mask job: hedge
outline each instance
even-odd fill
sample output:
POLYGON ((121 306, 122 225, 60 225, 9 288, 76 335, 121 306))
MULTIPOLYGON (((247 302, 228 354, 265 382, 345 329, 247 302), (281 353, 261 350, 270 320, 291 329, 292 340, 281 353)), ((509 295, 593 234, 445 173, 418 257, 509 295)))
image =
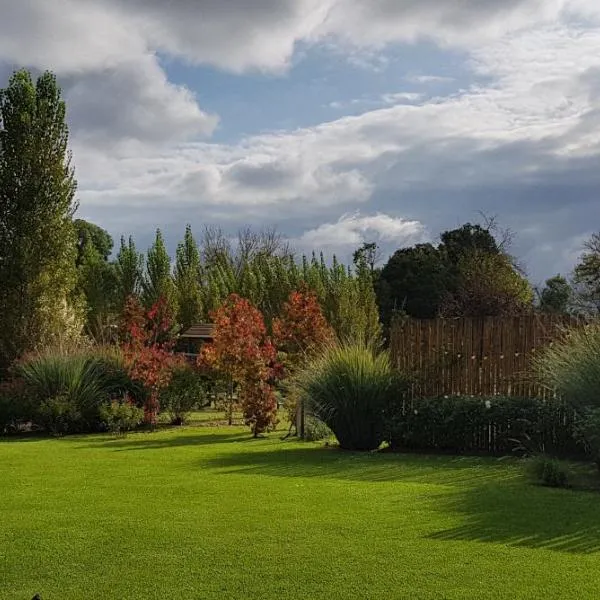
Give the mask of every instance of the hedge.
POLYGON ((555 456, 581 456, 585 453, 573 435, 574 411, 561 402, 536 399, 494 396, 488 398, 460 396, 411 400, 399 398, 393 401, 386 414, 387 430, 387 441, 392 449, 443 452, 462 454, 481 454, 500 455, 544 452, 555 456))

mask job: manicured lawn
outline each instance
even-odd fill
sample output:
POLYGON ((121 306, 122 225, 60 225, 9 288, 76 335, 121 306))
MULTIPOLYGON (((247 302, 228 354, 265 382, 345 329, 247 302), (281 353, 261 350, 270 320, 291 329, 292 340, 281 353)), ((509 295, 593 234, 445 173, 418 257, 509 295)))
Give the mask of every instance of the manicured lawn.
POLYGON ((243 429, 193 428, 132 435, 122 441, 100 436, 48 440, 0 441, 0 599, 28 600, 37 592, 44 600, 133 599, 431 599, 600 598, 600 496, 593 493, 561 491, 531 486, 523 480, 520 463, 508 460, 390 455, 356 455, 308 444, 281 441, 278 435, 254 442, 243 429))

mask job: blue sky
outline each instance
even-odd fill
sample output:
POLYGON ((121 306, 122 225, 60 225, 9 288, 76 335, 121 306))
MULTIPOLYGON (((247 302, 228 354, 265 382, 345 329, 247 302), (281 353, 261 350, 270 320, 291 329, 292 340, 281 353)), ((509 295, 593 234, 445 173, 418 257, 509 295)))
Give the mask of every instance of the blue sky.
POLYGON ((79 185, 80 215, 108 229, 115 237, 132 232, 141 249, 150 245, 156 226, 162 228, 172 251, 189 221, 199 235, 205 225, 218 225, 233 235, 240 227, 276 226, 299 252, 317 249, 346 258, 364 241, 377 241, 386 253, 415 242, 434 240, 442 230, 479 219, 482 211, 516 232, 514 248, 534 282, 571 270, 585 240, 600 227, 600 169, 600 7, 596 0, 369 0, 69 0, 16 2, 0 0, 0 82, 17 66, 55 71, 68 102, 72 146, 79 185))

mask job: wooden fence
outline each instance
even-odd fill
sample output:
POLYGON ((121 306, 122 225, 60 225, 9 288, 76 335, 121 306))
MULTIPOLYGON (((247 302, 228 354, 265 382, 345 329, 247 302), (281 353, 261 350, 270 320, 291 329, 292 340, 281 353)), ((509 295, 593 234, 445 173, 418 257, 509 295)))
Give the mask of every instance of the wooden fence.
POLYGON ((461 318, 455 319, 409 320, 397 323, 392 327, 390 337, 390 349, 393 363, 398 368, 415 374, 415 382, 412 388, 412 397, 436 397, 456 395, 491 396, 500 395, 531 397, 547 397, 550 393, 536 380, 532 367, 532 359, 545 346, 551 343, 569 327, 581 325, 582 321, 574 317, 547 315, 531 315, 526 317, 461 318))

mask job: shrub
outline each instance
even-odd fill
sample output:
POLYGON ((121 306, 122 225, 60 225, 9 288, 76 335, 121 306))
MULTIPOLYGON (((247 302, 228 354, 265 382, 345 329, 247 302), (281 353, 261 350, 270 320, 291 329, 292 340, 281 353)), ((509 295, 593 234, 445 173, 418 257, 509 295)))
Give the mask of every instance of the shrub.
POLYGON ((530 476, 539 484, 550 487, 562 488, 566 488, 570 487, 569 480, 569 471, 566 465, 555 459, 544 455, 540 455, 530 459, 529 470, 530 476))
POLYGON ((172 371, 171 379, 168 386, 161 391, 160 396, 160 401, 161 409, 168 412, 170 416, 172 424, 179 425, 183 424, 193 409, 206 403, 207 394, 202 380, 198 373, 189 365, 183 364, 172 371))
POLYGON ((45 399, 41 402, 37 412, 39 421, 41 426, 54 435, 62 435, 78 431, 82 420, 82 416, 73 399, 64 395, 59 395, 45 399))
POLYGON ((327 439, 333 435, 333 433, 329 427, 319 419, 311 415, 307 415, 305 419, 304 430, 304 438, 308 441, 319 441, 327 439))
POLYGON ((600 324, 596 323, 571 330, 561 339, 545 349, 541 356, 536 360, 536 367, 544 383, 577 409, 600 408, 600 324))
POLYGON ((109 431, 116 435, 124 435, 138 426, 143 421, 144 415, 144 410, 135 406, 136 405, 126 400, 120 401, 114 400, 107 404, 102 406, 100 410, 101 419, 109 431))
POLYGON ((44 426, 57 433, 95 431, 101 428, 102 423, 100 413, 101 406, 112 398, 120 398, 127 394, 137 399, 143 395, 141 387, 131 381, 122 365, 120 356, 117 352, 101 351, 94 355, 91 351, 78 351, 72 354, 55 352, 50 349, 26 359, 16 370, 37 402, 37 420, 44 426), (55 431, 57 427, 62 431, 55 431))
POLYGON ((600 408, 585 409, 577 416, 575 424, 575 437, 582 442, 586 448, 592 459, 600 471, 600 408))
POLYGON ((341 345, 328 347, 299 374, 297 383, 306 401, 310 412, 326 424, 333 431, 342 449, 369 451, 378 448, 384 439, 384 411, 393 383, 393 376, 388 355, 384 353, 377 354, 366 345, 345 343, 341 345))
POLYGON ((566 455, 577 454, 579 449, 573 435, 574 414, 562 402, 525 398, 503 397, 499 396, 487 398, 473 397, 450 397, 407 400, 400 396, 389 407, 386 413, 387 439, 391 447, 395 448, 464 453, 510 454, 517 451, 527 454, 541 450, 566 455))
POLYGON ((31 398, 24 383, 21 379, 14 378, 7 381, 0 383, 0 434, 18 430, 20 426, 33 420, 33 411, 31 398))

